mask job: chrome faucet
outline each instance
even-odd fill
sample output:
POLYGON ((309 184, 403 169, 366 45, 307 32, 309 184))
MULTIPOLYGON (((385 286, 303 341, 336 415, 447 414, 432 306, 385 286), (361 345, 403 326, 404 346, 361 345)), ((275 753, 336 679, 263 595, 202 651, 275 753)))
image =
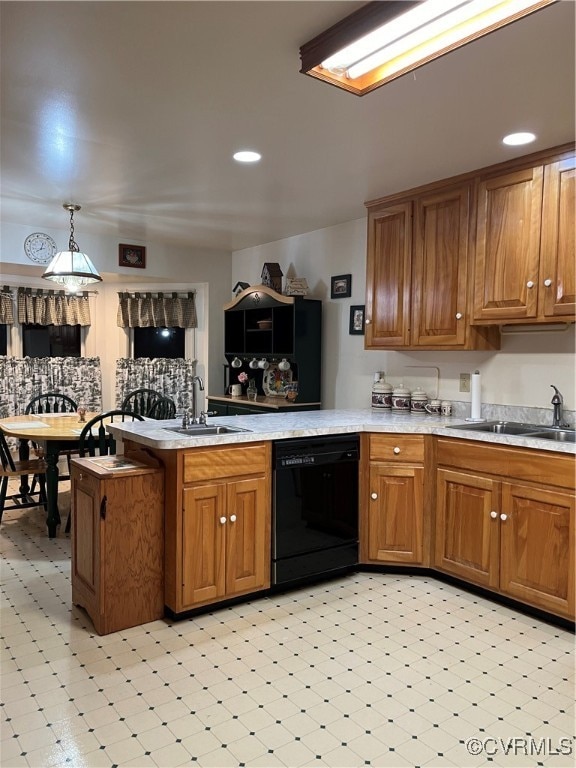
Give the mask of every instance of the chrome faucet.
POLYGON ((192 379, 192 403, 190 423, 192 424, 196 424, 200 423, 198 417, 196 416, 197 410, 197 396, 196 383, 200 391, 204 391, 204 385, 203 381, 201 377, 196 374, 192 379))
POLYGON ((563 422, 563 396, 555 385, 550 385, 555 391, 551 403, 553 406, 553 418, 552 427, 556 427, 561 428, 569 426, 563 422))

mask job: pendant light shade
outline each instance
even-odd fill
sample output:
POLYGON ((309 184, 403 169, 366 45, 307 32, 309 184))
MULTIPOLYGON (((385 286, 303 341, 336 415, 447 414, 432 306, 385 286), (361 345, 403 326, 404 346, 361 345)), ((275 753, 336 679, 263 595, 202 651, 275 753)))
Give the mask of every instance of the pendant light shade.
POLYGON ((88 256, 80 251, 78 246, 74 239, 74 227, 73 218, 74 212, 80 210, 81 206, 68 203, 62 206, 70 212, 70 232, 69 247, 67 251, 58 252, 48 266, 42 277, 64 286, 70 292, 74 293, 89 284, 101 281, 101 277, 88 256))

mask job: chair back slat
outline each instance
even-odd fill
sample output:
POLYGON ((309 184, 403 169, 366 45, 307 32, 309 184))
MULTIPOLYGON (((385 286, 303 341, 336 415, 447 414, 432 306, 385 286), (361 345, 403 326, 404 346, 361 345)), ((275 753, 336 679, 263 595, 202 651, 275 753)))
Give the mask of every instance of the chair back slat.
POLYGON ((74 413, 77 409, 77 403, 70 397, 62 393, 52 392, 46 392, 35 397, 26 405, 25 414, 60 413, 74 413))
POLYGON ((133 391, 127 394, 121 404, 120 410, 132 412, 144 416, 149 416, 150 410, 156 402, 164 397, 161 393, 155 390, 147 388, 142 388, 133 391))
POLYGON ((118 410, 113 410, 101 414, 87 422, 79 436, 78 451, 80 457, 102 455, 114 455, 116 452, 116 442, 114 436, 106 430, 106 425, 115 421, 136 420, 140 421, 144 420, 143 416, 130 411, 118 410))
POLYGON ((0 462, 4 471, 11 472, 9 471, 15 472, 15 464, 8 445, 3 431, 0 428, 0 462))
POLYGON ((147 414, 147 417, 160 420, 165 419, 171 419, 175 417, 176 413, 176 406, 173 400, 167 397, 163 397, 156 401, 150 408, 147 414))

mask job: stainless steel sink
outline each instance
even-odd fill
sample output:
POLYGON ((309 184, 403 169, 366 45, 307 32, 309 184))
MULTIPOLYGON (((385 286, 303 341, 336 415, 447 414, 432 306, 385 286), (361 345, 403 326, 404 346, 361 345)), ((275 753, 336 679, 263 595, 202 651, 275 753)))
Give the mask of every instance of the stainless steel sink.
POLYGON ((200 437, 234 433, 251 432, 248 429, 223 425, 216 426, 214 425, 200 425, 192 425, 188 427, 181 427, 163 428, 168 431, 192 437, 200 437))
POLYGON ((576 442, 576 430, 551 427, 545 427, 541 425, 514 422, 498 421, 491 421, 492 422, 457 424, 459 425, 450 425, 450 428, 469 430, 480 432, 521 436, 525 436, 534 438, 551 440, 561 442, 576 442))
POLYGON ((552 428, 539 432, 533 433, 529 436, 541 439, 546 439, 558 442, 565 442, 576 443, 576 430, 552 428))
POLYGON ((480 423, 469 423, 450 426, 450 428, 457 429, 463 429, 484 432, 499 434, 518 435, 526 435, 535 432, 539 432, 543 430, 542 425, 533 425, 524 423, 501 421, 491 421, 480 423))

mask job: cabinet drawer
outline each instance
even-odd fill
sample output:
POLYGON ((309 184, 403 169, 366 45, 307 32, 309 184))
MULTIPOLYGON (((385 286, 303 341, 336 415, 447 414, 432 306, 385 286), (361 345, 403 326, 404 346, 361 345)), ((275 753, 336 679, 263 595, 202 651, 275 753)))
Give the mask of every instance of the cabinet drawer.
POLYGON ((439 438, 437 442, 437 463, 444 466, 455 467, 476 473, 485 473, 508 478, 515 478, 545 485, 553 485, 574 490, 575 457, 571 455, 545 452, 541 452, 527 448, 518 449, 501 445, 466 442, 462 440, 439 438))
POLYGON ((372 434, 370 437, 370 461, 424 462, 424 439, 422 435, 386 434, 372 434))
POLYGON ((233 447, 221 448, 217 447, 202 449, 191 450, 183 454, 183 479, 184 483, 218 479, 240 476, 248 476, 258 474, 265 474, 269 472, 271 460, 269 443, 260 443, 243 446, 237 445, 233 447))

